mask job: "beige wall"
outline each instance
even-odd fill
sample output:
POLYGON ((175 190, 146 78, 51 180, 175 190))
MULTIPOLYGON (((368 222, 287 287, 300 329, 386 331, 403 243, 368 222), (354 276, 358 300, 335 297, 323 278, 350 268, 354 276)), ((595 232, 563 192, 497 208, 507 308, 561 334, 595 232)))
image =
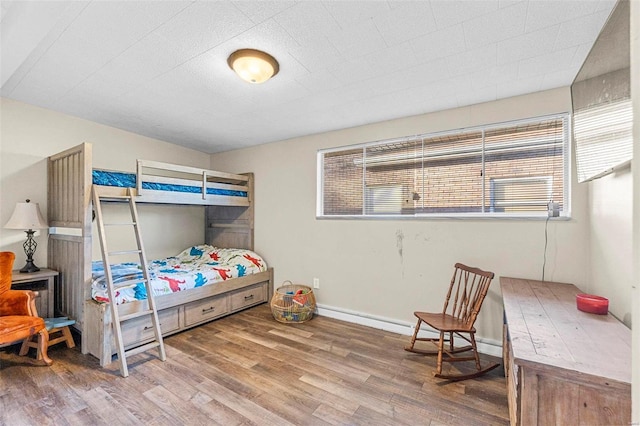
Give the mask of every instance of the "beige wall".
MULTIPOLYGON (((41 210, 46 219, 47 199, 46 157, 83 142, 91 142, 93 146, 93 165, 98 168, 128 171, 135 171, 136 158, 171 162, 205 168, 209 166, 209 157, 200 152, 51 111, 8 99, 0 98, 0 250, 7 250, 16 252, 16 267, 23 267, 25 260, 22 244, 25 239, 25 232, 3 228, 13 211, 15 203, 28 198, 40 204, 41 210)), ((147 206, 139 206, 141 227, 148 257, 154 258, 172 255, 191 244, 200 243, 204 240, 204 212, 202 207, 168 206, 147 206)), ((36 265, 43 267, 47 264, 47 239, 45 234, 35 237, 38 245, 35 257, 36 265)), ((94 241, 94 259, 100 259, 97 237, 94 241)))
MULTIPOLYGON (((633 321, 635 325, 632 329, 633 338, 632 347, 633 370, 632 381, 632 421, 636 424, 640 424, 640 160, 640 78, 631 78, 631 89, 634 114, 634 126, 633 130, 634 140, 634 155, 635 159, 632 164, 633 178, 633 264, 632 303, 633 321)), ((631 0, 630 5, 631 33, 631 75, 637 77, 640 73, 640 2, 631 0)))
POLYGON ((633 195, 632 174, 630 167, 588 183, 577 184, 588 187, 589 226, 590 244, 590 279, 587 286, 583 290, 593 294, 603 295, 609 299, 609 308, 610 312, 630 327, 632 320, 632 300, 631 295, 633 271, 632 242, 632 207, 633 195))
MULTIPOLYGON (((606 296, 610 301, 610 311, 632 328, 633 341, 632 346, 633 371, 632 400, 633 411, 632 416, 634 424, 640 424, 640 326, 640 258, 640 176, 638 158, 640 158, 640 78, 631 78, 631 90, 634 113, 634 160, 631 167, 588 183, 590 250, 590 278, 589 291, 606 296)), ((640 71, 640 4, 636 1, 630 1, 631 34, 631 76, 638 75, 640 71)))
MULTIPOLYGON (((284 141, 212 156, 212 168, 224 168, 234 172, 253 171, 256 177, 256 248, 275 269, 276 287, 284 280, 311 284, 314 277, 320 278, 320 289, 316 291, 319 304, 371 317, 404 323, 413 322, 413 310, 440 310, 455 261, 493 270, 497 276, 541 278, 544 246, 544 220, 316 220, 316 151, 320 149, 433 131, 439 131, 561 112, 570 111, 570 95, 568 87, 485 104, 428 114, 284 141)), ((586 220, 586 187, 576 187, 573 191, 573 220, 549 222, 549 242, 545 279, 585 285, 588 281, 588 224, 586 220)), ((496 278, 478 323, 480 335, 497 343, 501 338, 502 309, 499 282, 496 278)))

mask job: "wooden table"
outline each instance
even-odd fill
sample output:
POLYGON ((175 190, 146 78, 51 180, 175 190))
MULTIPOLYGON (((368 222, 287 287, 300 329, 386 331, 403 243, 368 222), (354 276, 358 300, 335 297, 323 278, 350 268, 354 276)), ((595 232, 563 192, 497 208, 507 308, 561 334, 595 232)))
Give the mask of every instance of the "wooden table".
POLYGON ((12 271, 12 289, 21 290, 31 290, 37 293, 36 304, 36 308, 39 316, 46 318, 54 317, 54 292, 55 280, 59 273, 52 269, 41 268, 40 271, 29 273, 22 273, 18 270, 12 271))
POLYGON ((521 425, 551 425, 555 424, 572 425, 629 424, 631 420, 631 331, 611 315, 599 315, 582 312, 577 309, 575 295, 582 292, 574 285, 568 284, 503 277, 500 279, 504 304, 504 359, 507 382, 511 423, 521 425))

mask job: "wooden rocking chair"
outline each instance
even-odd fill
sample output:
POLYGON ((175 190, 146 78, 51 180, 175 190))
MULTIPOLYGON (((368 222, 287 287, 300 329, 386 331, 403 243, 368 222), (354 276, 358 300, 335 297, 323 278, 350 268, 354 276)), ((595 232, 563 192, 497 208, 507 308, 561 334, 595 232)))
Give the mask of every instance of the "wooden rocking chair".
POLYGON ((456 263, 454 272, 446 298, 442 313, 413 312, 418 319, 417 324, 409 345, 404 348, 408 351, 428 355, 437 355, 437 369, 433 376, 455 381, 477 377, 499 366, 499 364, 493 364, 485 367, 481 366, 476 344, 474 324, 495 273, 493 273, 456 263), (476 371, 469 374, 442 374, 442 362, 461 362, 463 361, 475 361, 476 371), (417 338, 422 321, 439 332, 439 338, 417 338), (428 341, 438 346, 436 351, 423 350, 415 347, 416 341, 428 341), (454 334, 463 339, 469 344, 458 348, 454 347, 454 334), (472 350, 472 354, 465 356, 453 356, 456 354, 472 350))

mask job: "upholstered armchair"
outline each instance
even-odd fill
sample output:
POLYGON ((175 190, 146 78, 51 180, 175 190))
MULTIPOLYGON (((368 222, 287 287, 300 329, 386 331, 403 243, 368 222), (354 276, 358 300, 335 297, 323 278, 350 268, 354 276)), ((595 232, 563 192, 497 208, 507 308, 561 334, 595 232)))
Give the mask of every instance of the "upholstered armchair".
POLYGON ((35 294, 28 290, 11 290, 12 270, 15 254, 11 252, 0 252, 0 346, 3 346, 25 340, 38 333, 38 353, 46 365, 51 365, 52 361, 47 354, 49 336, 43 319, 38 317, 35 305, 35 294))

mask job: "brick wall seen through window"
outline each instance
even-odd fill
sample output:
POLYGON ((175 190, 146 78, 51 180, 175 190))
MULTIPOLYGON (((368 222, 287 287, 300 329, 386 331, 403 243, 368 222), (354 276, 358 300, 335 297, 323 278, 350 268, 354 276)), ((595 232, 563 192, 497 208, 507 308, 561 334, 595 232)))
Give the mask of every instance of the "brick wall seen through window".
POLYGON ((545 216, 550 200, 559 203, 562 216, 568 215, 568 115, 556 116, 437 134, 426 134, 319 152, 320 177, 318 217, 361 216, 427 216, 432 215, 461 216, 545 216))

